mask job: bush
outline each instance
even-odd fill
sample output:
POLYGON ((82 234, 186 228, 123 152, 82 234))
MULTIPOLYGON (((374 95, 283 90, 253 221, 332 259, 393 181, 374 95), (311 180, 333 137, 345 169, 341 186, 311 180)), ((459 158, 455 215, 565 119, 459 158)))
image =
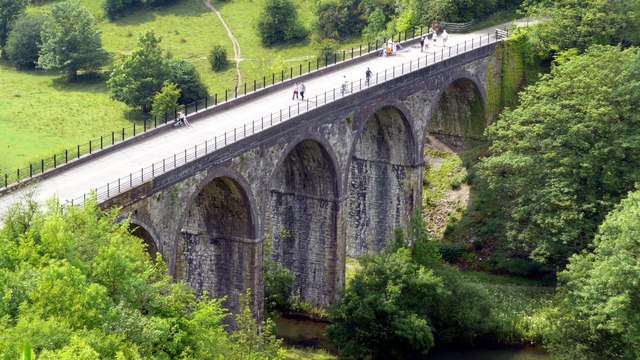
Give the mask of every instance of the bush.
POLYGON ((178 104, 188 104, 204 98, 208 96, 208 91, 201 79, 194 65, 188 61, 183 59, 167 59, 165 62, 169 76, 168 81, 177 85, 177 86, 180 91, 180 95, 178 99, 178 104))
POLYGON ((176 85, 172 83, 166 83, 162 89, 154 97, 152 107, 152 114, 158 116, 162 116, 163 114, 172 112, 177 106, 177 101, 180 95, 180 92, 176 85))
POLYGON ((46 17, 41 14, 28 14, 21 17, 17 20, 8 36, 7 44, 5 48, 6 56, 13 65, 19 68, 33 68, 36 66, 39 54, 39 50, 41 43, 41 33, 46 17))
POLYGON ((122 13, 126 10, 131 8, 135 5, 141 2, 137 0, 104 0, 102 7, 106 14, 108 18, 112 20, 122 13))
POLYGON ((221 71, 227 68, 229 64, 226 49, 221 45, 217 43, 212 49, 209 55, 209 61, 211 65, 211 69, 214 71, 221 71))
POLYGON ((267 0, 263 13, 258 23, 258 29, 262 44, 268 47, 278 44, 290 42, 304 38, 308 35, 306 29, 300 24, 295 6, 291 0, 267 0))
POLYGON ((467 252, 467 246, 463 244, 455 243, 440 243, 438 246, 438 251, 444 260, 450 263, 454 263, 456 261, 461 257, 467 252))

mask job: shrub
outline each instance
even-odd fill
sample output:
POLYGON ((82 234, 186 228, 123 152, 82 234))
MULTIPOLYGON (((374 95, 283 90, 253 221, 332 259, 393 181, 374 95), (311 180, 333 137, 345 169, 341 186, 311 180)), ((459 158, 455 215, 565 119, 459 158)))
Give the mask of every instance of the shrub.
POLYGON ((227 68, 229 64, 226 49, 221 45, 217 43, 212 49, 209 55, 209 61, 211 65, 211 69, 214 71, 221 71, 227 68))
POLYGON ((122 13, 126 10, 129 9, 135 5, 141 3, 137 0, 104 0, 102 7, 104 11, 108 18, 112 20, 122 13))
POLYGON ((304 38, 308 35, 306 29, 300 24, 295 6, 291 0, 267 0, 263 13, 258 23, 258 29, 262 44, 265 46, 272 46, 277 44, 290 42, 304 38))
POLYGON ((180 91, 175 84, 171 83, 166 83, 162 89, 154 97, 152 107, 152 113, 157 116, 161 116, 166 113, 173 111, 177 106, 177 102, 180 95, 180 91))
POLYGON ((180 91, 180 95, 178 99, 178 103, 183 104, 188 104, 204 98, 208 95, 208 91, 201 79, 194 65, 188 61, 183 59, 169 59, 165 61, 169 77, 168 81, 176 84, 180 91))
POLYGON ((40 14, 28 14, 21 17, 17 20, 8 36, 7 44, 5 48, 6 56, 12 64, 19 68, 34 68, 37 63, 39 50, 41 43, 41 33, 45 20, 45 16, 40 14))
POLYGON ((444 260, 450 263, 454 262, 464 255, 467 251, 467 246, 463 244, 455 243, 440 243, 438 246, 438 251, 444 260))

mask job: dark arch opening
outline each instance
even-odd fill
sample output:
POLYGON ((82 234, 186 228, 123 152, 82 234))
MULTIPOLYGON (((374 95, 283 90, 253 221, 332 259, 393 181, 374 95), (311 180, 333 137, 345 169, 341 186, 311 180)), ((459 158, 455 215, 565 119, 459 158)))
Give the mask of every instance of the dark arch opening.
POLYGON ((429 124, 429 134, 453 147, 461 147, 471 144, 475 140, 484 140, 483 132, 487 124, 484 101, 478 88, 470 79, 458 79, 451 84, 442 94, 438 103, 437 107, 434 111, 429 124))
POLYGON ((215 178, 206 184, 196 196, 187 213, 182 230, 182 242, 178 251, 181 255, 181 263, 176 266, 186 281, 199 293, 207 291, 214 297, 228 296, 226 306, 233 312, 237 307, 238 294, 245 292, 247 287, 253 287, 256 274, 252 272, 257 263, 256 253, 255 228, 249 199, 243 188, 233 179, 225 176, 215 178))
POLYGON ((156 261, 155 260, 159 251, 155 241, 151 234, 144 228, 135 224, 129 224, 131 230, 132 228, 131 234, 137 237, 143 241, 147 247, 147 250, 151 256, 152 260, 156 261))
POLYGON ((273 257, 291 271, 296 277, 293 291, 299 291, 302 299, 321 305, 330 305, 335 297, 337 249, 336 232, 336 210, 337 184, 335 167, 328 153, 318 142, 308 140, 300 143, 289 152, 279 168, 275 170, 272 185, 269 217, 267 227, 273 239, 273 257))
POLYGON ((349 171, 349 178, 347 252, 347 256, 358 256, 382 250, 393 236, 394 228, 406 222, 414 206, 414 183, 413 178, 414 138, 406 120, 397 108, 387 106, 376 111, 366 122, 360 136, 356 141, 354 154, 351 160, 349 171))

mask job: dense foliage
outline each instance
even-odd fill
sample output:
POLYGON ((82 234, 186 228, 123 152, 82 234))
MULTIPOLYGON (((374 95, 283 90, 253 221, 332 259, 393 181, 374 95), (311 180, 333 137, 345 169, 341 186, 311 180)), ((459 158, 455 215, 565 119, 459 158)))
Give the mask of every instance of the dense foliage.
POLYGON ((41 42, 41 35, 46 17, 40 14, 26 14, 16 20, 7 38, 7 43, 5 48, 6 56, 13 65, 19 68, 34 68, 37 64, 41 42))
POLYGON ((330 317, 333 322, 327 329, 328 334, 343 355, 348 358, 362 359, 369 355, 380 359, 405 358, 413 354, 425 353, 437 343, 470 343, 483 336, 487 336, 495 325, 487 293, 476 286, 462 281, 459 272, 441 262, 434 243, 428 242, 426 225, 417 213, 413 218, 407 245, 403 231, 397 231, 394 241, 381 253, 361 258, 362 269, 352 279, 343 296, 331 310, 330 317))
POLYGON ((164 59, 162 55, 163 50, 159 45, 161 38, 155 36, 154 31, 148 31, 140 36, 139 41, 140 48, 127 55, 117 63, 107 83, 114 99, 121 101, 131 106, 139 107, 146 112, 151 109, 154 97, 161 89, 167 81, 175 84, 180 91, 179 103, 186 104, 205 97, 208 95, 206 88, 202 82, 194 66, 186 60, 178 59, 164 59))
POLYGON ((161 117, 164 115, 173 113, 177 106, 177 102, 180 95, 180 92, 175 84, 171 83, 166 83, 158 93, 154 97, 152 107, 152 114, 156 116, 161 117))
POLYGON ((171 281, 161 258, 152 261, 143 242, 131 235, 128 222, 116 224, 117 211, 103 212, 96 207, 95 200, 89 200, 83 208, 64 208, 52 200, 45 211, 38 210, 33 202, 27 201, 10 209, 4 219, 4 225, 0 231, 0 359, 18 359, 24 341, 28 341, 39 359, 222 359, 283 358, 278 343, 269 333, 259 333, 248 309, 248 295, 243 301, 244 306, 236 320, 241 329, 229 336, 221 322, 227 314, 218 299, 197 298, 185 283, 171 281))
POLYGON ((226 69, 229 63, 226 50, 223 45, 217 44, 211 49, 209 56, 209 60, 211 67, 212 71, 220 71, 226 69))
POLYGON ((127 11, 140 6, 145 5, 149 7, 157 7, 165 5, 170 4, 177 0, 104 0, 102 6, 103 9, 108 18, 113 20, 127 11))
POLYGON ((260 38, 263 46, 273 46, 273 45, 295 41, 306 37, 307 32, 300 22, 295 6, 291 0, 267 0, 263 12, 257 25, 260 38))
POLYGON ((5 46, 9 32, 11 29, 12 24, 24 11, 28 2, 27 0, 0 0, 0 50, 5 46))
POLYGON ((540 36, 549 50, 555 51, 573 48, 584 50, 593 44, 608 45, 621 44, 625 45, 640 44, 640 0, 570 0, 534 1, 530 0, 534 5, 529 6, 529 10, 532 15, 549 18, 540 25, 540 36))
POLYGON ((593 252, 584 252, 571 258, 566 270, 559 274, 560 285, 558 294, 560 301, 558 310, 552 318, 553 327, 550 332, 549 347, 558 359, 636 359, 640 357, 640 269, 640 259, 638 253, 640 246, 640 192, 635 191, 608 215, 599 230, 594 242, 593 252))
POLYGON ((264 246, 264 302, 265 314, 270 317, 275 317, 279 314, 289 311, 291 307, 291 299, 292 287, 296 277, 290 271, 271 257, 272 246, 271 237, 267 235, 264 246))
POLYGON ((521 105, 514 110, 505 112, 502 117, 488 128, 488 134, 492 141, 490 155, 480 163, 480 173, 500 197, 496 206, 504 209, 507 215, 507 236, 513 247, 525 249, 535 258, 549 260, 558 265, 563 265, 568 256, 585 248, 593 238, 597 228, 608 212, 640 179, 640 135, 637 130, 640 123, 640 59, 637 48, 622 50, 616 47, 597 46, 588 49, 584 55, 568 52, 559 57, 551 74, 544 76, 540 82, 521 93, 521 105))
POLYGON ((94 70, 106 62, 107 53, 102 47, 100 32, 92 15, 88 10, 80 6, 78 2, 66 1, 52 5, 51 11, 44 24, 42 34, 42 44, 38 61, 38 67, 48 70, 61 70, 67 72, 72 78, 77 75, 78 70, 94 70))

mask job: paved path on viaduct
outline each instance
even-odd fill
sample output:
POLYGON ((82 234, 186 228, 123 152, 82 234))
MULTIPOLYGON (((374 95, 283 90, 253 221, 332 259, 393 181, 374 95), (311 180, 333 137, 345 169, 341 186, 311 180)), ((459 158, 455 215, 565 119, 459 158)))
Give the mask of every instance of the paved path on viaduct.
MULTIPOLYGON (((148 138, 110 154, 105 155, 38 182, 35 187, 36 199, 41 203, 55 195, 62 203, 81 197, 92 189, 100 187, 111 181, 124 177, 163 159, 214 138, 244 124, 248 124, 281 109, 286 109, 290 106, 297 106, 299 101, 291 100, 292 92, 289 87, 281 90, 266 94, 251 101, 211 115, 193 122, 191 127, 177 129, 148 138)), ((386 57, 377 57, 326 73, 305 81, 306 89, 305 97, 313 102, 316 95, 338 88, 342 82, 344 74, 350 82, 363 81, 367 66, 381 75, 386 70, 426 55, 416 48, 408 47, 394 56, 386 57)), ((504 24, 468 34, 450 34, 447 46, 455 48, 457 44, 491 34, 498 28, 503 28, 504 24)), ((8 205, 20 200, 20 191, 0 197, 0 216, 8 205)), ((440 42, 438 47, 431 46, 429 53, 439 53, 443 48, 440 42)))

